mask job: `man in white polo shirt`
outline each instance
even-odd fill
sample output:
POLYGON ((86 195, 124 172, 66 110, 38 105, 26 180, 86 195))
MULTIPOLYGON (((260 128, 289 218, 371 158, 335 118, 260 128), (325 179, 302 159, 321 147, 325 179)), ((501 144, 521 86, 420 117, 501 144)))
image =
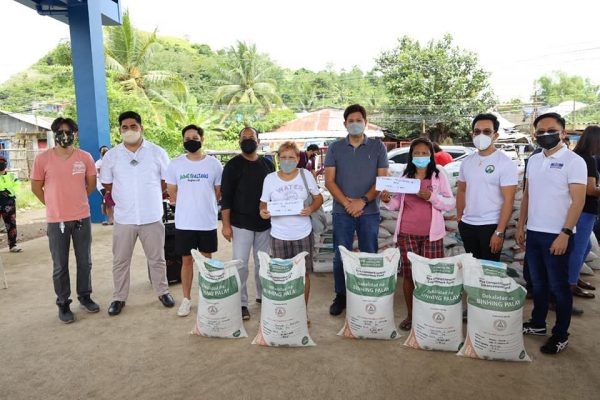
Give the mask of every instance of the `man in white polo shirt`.
POLYGON ((472 122, 472 134, 473 142, 478 151, 470 155, 461 163, 456 201, 457 205, 457 217, 459 221, 459 230, 466 252, 471 253, 478 259, 499 261, 504 239, 506 227, 511 216, 518 179, 517 166, 507 155, 495 148, 494 143, 498 137, 499 122, 494 114, 478 114, 472 122))
POLYGON ((544 150, 529 159, 520 215, 517 228, 517 242, 521 245, 526 244, 526 258, 533 286, 534 306, 531 319, 523 324, 523 333, 533 335, 545 335, 550 293, 554 296, 556 303, 556 321, 550 338, 540 349, 543 353, 552 354, 558 353, 567 348, 572 305, 572 294, 568 277, 568 264, 573 232, 584 205, 587 180, 587 168, 584 160, 563 144, 565 121, 558 113, 547 113, 539 116, 534 122, 536 141, 544 150), (525 243, 525 222, 527 226, 527 234, 525 243))
POLYGON ((166 276, 166 267, 164 251, 165 232, 162 220, 163 213, 162 194, 166 187, 165 179, 169 159, 164 149, 144 139, 141 117, 133 111, 126 111, 119 116, 120 131, 123 142, 107 152, 104 156, 101 171, 101 181, 106 190, 110 192, 114 201, 113 257, 113 274, 114 288, 112 302, 107 313, 112 316, 119 314, 124 306, 129 293, 130 279, 130 267, 132 255, 137 239, 141 241, 149 265, 151 282, 157 296, 165 307, 173 307, 175 302, 169 291, 166 276))

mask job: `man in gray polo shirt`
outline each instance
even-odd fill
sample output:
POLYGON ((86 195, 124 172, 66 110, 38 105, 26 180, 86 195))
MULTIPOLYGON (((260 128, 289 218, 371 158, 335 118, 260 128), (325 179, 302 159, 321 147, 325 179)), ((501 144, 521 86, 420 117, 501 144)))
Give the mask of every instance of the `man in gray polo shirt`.
POLYGON ((340 315, 346 307, 346 292, 344 272, 338 245, 352 250, 354 235, 356 231, 360 252, 377 253, 378 247, 378 235, 380 218, 378 193, 375 189, 376 177, 388 175, 388 161, 386 148, 382 142, 368 138, 364 132, 367 125, 366 109, 360 105, 356 104, 347 107, 344 113, 344 125, 348 131, 348 136, 331 144, 328 150, 325 161, 325 184, 334 199, 333 212, 333 235, 335 252, 333 267, 336 297, 330 308, 330 315, 340 315))

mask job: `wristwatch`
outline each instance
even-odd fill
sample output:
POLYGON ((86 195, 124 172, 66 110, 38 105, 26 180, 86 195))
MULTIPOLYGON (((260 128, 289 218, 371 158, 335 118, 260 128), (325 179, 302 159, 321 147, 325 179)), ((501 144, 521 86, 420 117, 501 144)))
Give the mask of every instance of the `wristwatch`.
POLYGON ((365 204, 366 206, 369 202, 369 200, 367 196, 361 196, 360 198, 365 204))
POLYGON ((504 238, 505 236, 505 232, 496 231, 495 230, 494 235, 500 238, 504 238))
POLYGON ((568 236, 572 236, 574 232, 570 229, 568 228, 564 228, 560 231, 568 236))

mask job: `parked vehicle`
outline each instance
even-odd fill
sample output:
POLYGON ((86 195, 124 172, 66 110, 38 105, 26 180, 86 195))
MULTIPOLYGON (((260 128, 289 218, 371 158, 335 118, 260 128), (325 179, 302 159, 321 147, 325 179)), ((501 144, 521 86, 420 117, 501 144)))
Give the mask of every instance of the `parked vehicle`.
MULTIPOLYGON (((447 152, 452 156, 454 161, 459 161, 463 159, 477 150, 474 148, 462 146, 441 146, 442 149, 447 152)), ((388 151, 388 159, 392 162, 398 164, 406 164, 408 159, 408 153, 409 147, 403 147, 388 151)))

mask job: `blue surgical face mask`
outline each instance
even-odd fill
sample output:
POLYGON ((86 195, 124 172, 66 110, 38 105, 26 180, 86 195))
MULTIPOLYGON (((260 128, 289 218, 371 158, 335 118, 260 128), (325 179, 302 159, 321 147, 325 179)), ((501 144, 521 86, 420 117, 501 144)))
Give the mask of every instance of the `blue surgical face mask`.
POLYGON ((347 130, 350 135, 357 136, 361 135, 364 132, 365 128, 365 124, 361 122, 352 122, 347 125, 347 130))
POLYGON ((281 160, 279 164, 281 170, 285 173, 291 173, 297 166, 297 162, 293 160, 281 160))
POLYGON ((412 162, 417 168, 424 168, 428 166, 430 162, 430 157, 428 156, 426 157, 413 157, 412 162))

